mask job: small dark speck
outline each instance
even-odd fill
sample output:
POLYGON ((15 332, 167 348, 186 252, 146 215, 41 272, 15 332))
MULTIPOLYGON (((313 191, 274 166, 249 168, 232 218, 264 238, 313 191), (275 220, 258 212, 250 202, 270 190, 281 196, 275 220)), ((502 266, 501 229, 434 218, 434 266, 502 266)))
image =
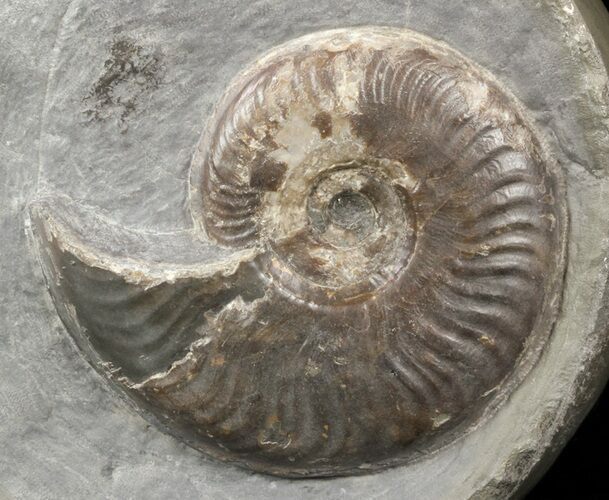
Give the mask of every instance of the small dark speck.
POLYGON ((113 462, 109 462, 105 465, 104 465, 101 471, 101 475, 106 478, 111 478, 113 474, 115 468, 113 462))
POLYGON ((319 131, 322 139, 332 136, 332 118, 330 114, 323 111, 316 114, 312 122, 312 126, 316 127, 319 131))

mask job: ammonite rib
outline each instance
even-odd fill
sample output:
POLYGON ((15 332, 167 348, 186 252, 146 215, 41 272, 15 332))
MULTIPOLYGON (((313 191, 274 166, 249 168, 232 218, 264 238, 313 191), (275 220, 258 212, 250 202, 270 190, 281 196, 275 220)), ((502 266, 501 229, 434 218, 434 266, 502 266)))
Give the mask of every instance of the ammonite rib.
POLYGON ((243 252, 230 261, 229 271, 145 284, 134 283, 101 262, 96 266, 61 241, 61 229, 43 229, 53 242, 48 265, 65 283, 52 289, 57 300, 72 304, 77 314, 70 331, 85 337, 100 357, 114 365, 116 382, 179 436, 203 451, 266 472, 285 475, 329 475, 361 472, 403 462, 452 439, 500 402, 527 372, 552 328, 564 263, 565 214, 558 172, 517 102, 484 71, 445 46, 406 31, 360 28, 315 35, 294 41, 264 57, 233 82, 215 112, 193 162, 191 203, 194 217, 220 253, 243 252), (128 360, 138 352, 143 362, 128 360))

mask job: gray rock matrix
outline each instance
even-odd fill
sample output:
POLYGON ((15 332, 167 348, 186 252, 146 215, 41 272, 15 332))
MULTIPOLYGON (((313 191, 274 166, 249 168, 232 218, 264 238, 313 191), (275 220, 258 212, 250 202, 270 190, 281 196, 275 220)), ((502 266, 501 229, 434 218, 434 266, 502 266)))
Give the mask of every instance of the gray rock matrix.
POLYGON ((609 238, 607 192, 609 185, 609 89, 602 51, 609 47, 600 30, 604 24, 601 3, 560 0, 499 2, 423 0, 362 2, 329 0, 301 4, 285 1, 105 1, 24 0, 4 2, 0 7, 0 187, 0 221, 3 236, 0 257, 0 498, 418 498, 501 498, 521 496, 545 470, 573 432, 604 385, 607 373, 609 238), (64 195, 94 208, 101 215, 125 227, 151 234, 180 232, 192 224, 186 201, 190 161, 202 129, 228 82, 248 63, 277 44, 314 31, 365 24, 410 28, 445 42, 489 71, 522 102, 535 126, 540 130, 566 178, 569 215, 568 260, 562 306, 552 337, 533 371, 494 416, 466 436, 408 466, 390 469, 378 474, 323 480, 292 481, 249 472, 209 459, 151 425, 88 364, 67 333, 52 304, 28 233, 28 204, 46 193, 64 195))

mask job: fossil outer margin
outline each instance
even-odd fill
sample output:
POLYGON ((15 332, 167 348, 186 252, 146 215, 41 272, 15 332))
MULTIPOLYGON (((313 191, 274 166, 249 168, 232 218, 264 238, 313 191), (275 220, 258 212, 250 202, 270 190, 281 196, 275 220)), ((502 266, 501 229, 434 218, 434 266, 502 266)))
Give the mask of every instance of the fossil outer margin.
MULTIPOLYGON (((359 27, 316 34, 279 46, 233 80, 207 128, 192 165, 191 207, 196 225, 228 256, 226 263, 159 276, 129 262, 113 264, 112 251, 89 249, 52 202, 42 203, 32 211, 42 242, 42 260, 59 313, 82 349, 109 369, 105 373, 171 432, 203 452, 264 472, 289 476, 314 476, 360 473, 406 462, 455 439, 484 419, 510 393, 534 363, 550 333, 559 304, 565 260, 566 211, 560 174, 518 103, 489 74, 448 47, 410 31, 359 27)), ((96 221, 94 213, 72 219, 96 221)), ((79 212, 69 201, 61 210, 79 212)))

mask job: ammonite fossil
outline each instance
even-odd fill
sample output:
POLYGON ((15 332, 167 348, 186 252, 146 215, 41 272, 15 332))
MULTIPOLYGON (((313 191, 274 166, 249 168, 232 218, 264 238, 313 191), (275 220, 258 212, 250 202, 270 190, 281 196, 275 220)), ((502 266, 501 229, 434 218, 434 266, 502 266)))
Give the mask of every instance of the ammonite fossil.
POLYGON ((439 447, 481 422, 511 391, 535 361, 549 335, 557 309, 564 262, 565 212, 560 178, 542 142, 515 99, 486 72, 447 46, 411 32, 393 29, 361 28, 314 34, 289 43, 267 54, 235 79, 217 107, 193 159, 190 202, 195 228, 171 242, 119 228, 72 202, 55 198, 41 201, 32 211, 42 240, 42 257, 57 307, 73 336, 99 368, 173 434, 206 453, 259 470, 287 476, 358 473, 404 462, 439 447), (103 234, 95 249, 86 240, 90 230, 103 234))

